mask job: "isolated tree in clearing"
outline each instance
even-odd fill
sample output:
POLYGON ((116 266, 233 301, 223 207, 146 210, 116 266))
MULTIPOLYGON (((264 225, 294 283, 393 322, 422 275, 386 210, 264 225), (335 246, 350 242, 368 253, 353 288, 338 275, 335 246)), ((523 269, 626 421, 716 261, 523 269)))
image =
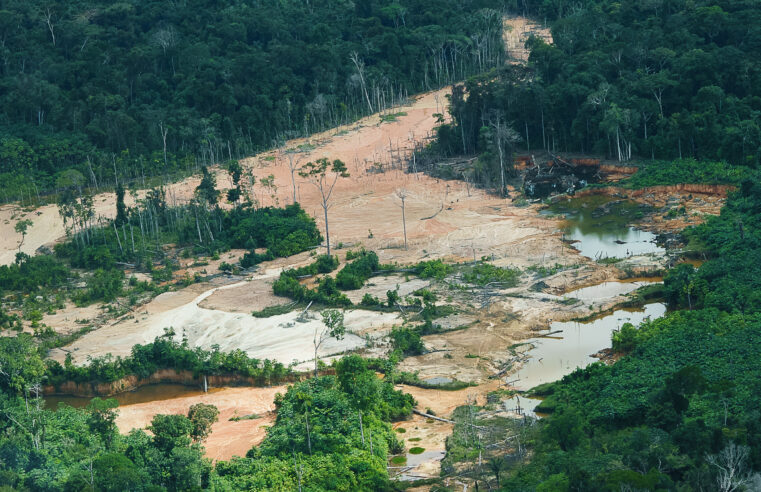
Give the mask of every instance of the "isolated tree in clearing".
POLYGON ((315 350, 314 355, 315 367, 314 374, 317 378, 319 364, 318 351, 323 342, 330 338, 335 338, 340 341, 345 334, 344 317, 344 313, 334 309, 329 309, 321 312, 323 327, 316 327, 313 341, 315 350))
POLYGON ((199 442, 203 441, 208 437, 211 432, 211 428, 214 423, 218 421, 219 411, 216 406, 202 403, 198 403, 190 407, 187 416, 193 426, 190 435, 194 442, 199 442))
POLYGON ((404 241, 404 247, 406 251, 408 249, 405 212, 406 200, 409 195, 409 193, 406 189, 402 188, 396 191, 396 196, 400 199, 401 203, 400 207, 402 211, 403 227, 404 241))
POLYGON ((319 191, 321 195, 321 204, 324 212, 326 235, 327 255, 330 256, 330 240, 328 220, 328 210, 330 207, 330 201, 334 187, 339 177, 349 177, 345 163, 336 159, 332 163, 326 158, 322 158, 314 162, 307 162, 299 171, 300 176, 309 180, 319 191))
POLYGON ((28 228, 34 223, 28 219, 18 220, 14 227, 15 231, 21 235, 21 241, 19 242, 18 249, 20 253, 28 228))

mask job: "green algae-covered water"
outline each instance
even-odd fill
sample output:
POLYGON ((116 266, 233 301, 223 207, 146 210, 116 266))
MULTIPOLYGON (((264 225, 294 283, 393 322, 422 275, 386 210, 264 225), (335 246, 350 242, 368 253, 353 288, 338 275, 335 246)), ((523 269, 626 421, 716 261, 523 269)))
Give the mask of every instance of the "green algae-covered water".
POLYGON ((617 199, 602 195, 592 195, 584 197, 565 199, 552 204, 546 211, 555 214, 564 215, 566 222, 564 229, 565 238, 573 242, 573 247, 586 257, 594 259, 609 258, 621 258, 652 253, 664 253, 664 249, 655 243, 655 234, 637 229, 628 225, 634 220, 639 219, 646 210, 643 206, 629 200, 617 199))

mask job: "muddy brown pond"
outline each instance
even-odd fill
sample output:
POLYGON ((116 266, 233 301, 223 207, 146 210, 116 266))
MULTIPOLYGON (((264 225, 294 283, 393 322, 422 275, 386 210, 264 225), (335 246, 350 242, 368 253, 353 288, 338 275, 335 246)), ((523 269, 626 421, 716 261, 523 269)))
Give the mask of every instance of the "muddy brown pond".
POLYGON ((621 258, 652 253, 664 253, 664 249, 655 243, 656 236, 651 232, 640 230, 629 225, 632 221, 642 217, 649 209, 632 201, 617 199, 602 195, 589 196, 558 201, 546 209, 545 213, 561 215, 565 217, 566 223, 564 230, 565 239, 573 242, 573 247, 586 257, 594 259, 607 258, 621 258))
MULTIPOLYGON (((180 397, 198 396, 205 394, 201 389, 177 384, 154 384, 140 387, 136 390, 122 393, 110 397, 116 399, 120 406, 130 405, 155 401, 167 400, 180 397)), ((48 408, 55 409, 59 403, 64 403, 73 407, 80 408, 87 406, 92 399, 88 397, 62 396, 46 396, 45 401, 48 408)), ((224 388, 209 388, 209 392, 219 391, 224 388)), ((100 397, 104 399, 109 397, 100 397)))
MULTIPOLYGON (((509 377, 512 386, 521 391, 525 391, 541 384, 556 381, 578 368, 583 368, 598 360, 591 355, 604 348, 610 347, 612 334, 627 322, 636 325, 648 319, 654 319, 664 316, 667 307, 661 303, 645 304, 641 309, 628 309, 616 310, 612 314, 587 322, 555 322, 551 323, 549 332, 551 336, 532 339, 528 342, 534 346, 528 353, 531 357, 520 369, 509 377)), ((506 408, 513 410, 520 406, 523 413, 532 414, 534 409, 541 401, 521 396, 504 401, 506 408)))

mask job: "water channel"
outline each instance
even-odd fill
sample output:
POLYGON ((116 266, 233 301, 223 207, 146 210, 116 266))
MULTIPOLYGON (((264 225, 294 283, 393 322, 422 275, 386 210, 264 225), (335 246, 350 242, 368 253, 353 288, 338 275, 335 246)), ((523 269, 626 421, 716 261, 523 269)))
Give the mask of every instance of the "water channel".
MULTIPOLYGON (((182 397, 199 396, 204 394, 201 388, 196 388, 179 384, 162 384, 145 385, 135 390, 117 394, 111 398, 116 399, 120 406, 130 405, 172 399, 182 397)), ((46 396, 45 401, 47 408, 56 409, 59 403, 64 403, 73 407, 80 408, 87 406, 92 399, 88 397, 64 396, 46 396)), ((224 388, 209 388, 209 393, 222 390, 224 388)))
MULTIPOLYGON (((597 360, 591 355, 611 346, 611 335, 625 323, 639 324, 647 319, 654 319, 665 315, 666 307, 664 303, 649 303, 637 309, 622 309, 589 321, 551 322, 548 332, 552 335, 534 338, 528 341, 533 347, 527 354, 531 356, 518 371, 509 377, 511 385, 520 391, 526 391, 538 385, 559 380, 564 376, 597 360)), ((654 234, 631 227, 630 222, 642 216, 645 210, 639 205, 631 201, 616 200, 601 194, 555 202, 545 212, 565 216, 564 235, 582 255, 592 259, 617 258, 653 253, 660 254, 666 251, 656 244, 654 234)), ((660 282, 661 278, 645 278, 603 283, 569 292, 565 296, 587 302, 601 301, 630 293, 640 287, 660 282)), ((504 402, 506 408, 532 414, 540 400, 517 396, 504 402)))

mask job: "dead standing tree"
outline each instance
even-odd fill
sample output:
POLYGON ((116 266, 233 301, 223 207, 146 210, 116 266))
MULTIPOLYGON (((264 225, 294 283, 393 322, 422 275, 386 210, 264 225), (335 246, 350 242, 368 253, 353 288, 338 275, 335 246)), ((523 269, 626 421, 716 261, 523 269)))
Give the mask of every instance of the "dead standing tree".
POLYGON ((365 97, 366 102, 368 106, 370 115, 374 112, 373 107, 368 94, 365 77, 365 65, 363 60, 359 58, 357 51, 351 53, 350 58, 354 65, 357 70, 358 76, 360 80, 360 85, 365 97))
POLYGON ((331 162, 326 158, 322 158, 314 162, 309 162, 302 166, 299 172, 300 176, 309 180, 318 190, 321 196, 321 203, 324 213, 326 237, 327 255, 330 256, 330 241, 328 217, 328 210, 330 207, 330 201, 334 187, 339 177, 349 177, 346 166, 343 162, 337 159, 331 162))
MULTIPOLYGON (((502 115, 496 111, 491 111, 488 116, 488 123, 492 130, 495 143, 498 151, 500 170, 500 196, 504 197, 506 192, 506 161, 508 157, 512 155, 512 150, 514 145, 521 140, 520 135, 502 120, 502 115)), ((512 169, 512 157, 510 164, 512 169)))
POLYGON ((403 227, 404 241, 404 247, 406 251, 408 248, 406 226, 406 217, 405 213, 406 201, 409 195, 409 193, 405 188, 401 188, 396 191, 396 196, 400 199, 401 203, 400 207, 402 211, 403 227))
POLYGON ((292 183, 293 203, 296 203, 297 199, 297 190, 295 176, 296 172, 300 170, 299 164, 299 160, 295 158, 296 149, 289 149, 285 151, 288 158, 288 162, 287 162, 290 173, 292 183))

